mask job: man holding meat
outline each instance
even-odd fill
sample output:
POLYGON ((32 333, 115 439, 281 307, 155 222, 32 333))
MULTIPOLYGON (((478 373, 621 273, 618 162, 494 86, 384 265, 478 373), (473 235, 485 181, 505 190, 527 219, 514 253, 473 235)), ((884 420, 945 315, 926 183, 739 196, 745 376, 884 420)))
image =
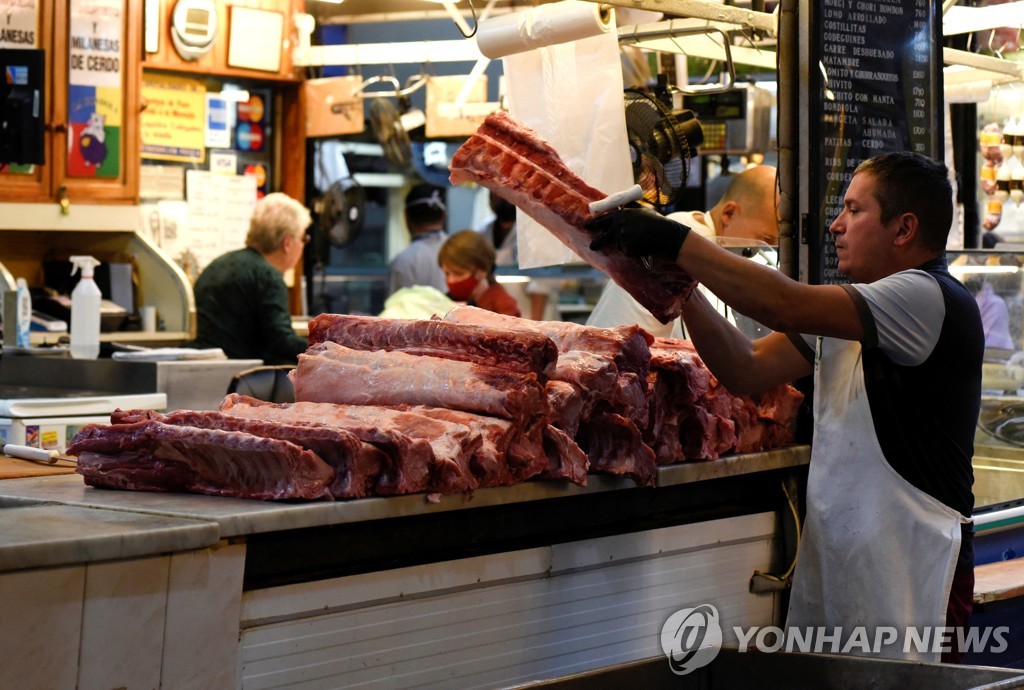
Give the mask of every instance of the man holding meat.
MULTIPOLYGON (((864 625, 870 640, 880 628, 895 628, 900 639, 880 650, 880 656, 938 661, 938 653, 903 644, 908 627, 966 626, 973 595, 972 466, 974 428, 978 418, 984 335, 975 299, 948 271, 943 249, 952 220, 952 197, 946 166, 916 154, 898 151, 871 158, 858 167, 846 193, 842 210, 831 226, 840 271, 853 282, 845 285, 807 285, 730 253, 679 224, 645 209, 626 209, 592 223, 593 249, 630 255, 675 258, 676 263, 733 308, 775 329, 753 343, 736 330, 695 289, 682 309, 689 336, 710 369, 732 393, 754 393, 815 373, 814 433, 808 481, 806 519, 786 625, 804 632, 813 626, 841 627, 845 636, 864 625)), ((955 634, 951 652, 943 652, 943 661, 959 660, 955 634)))
MULTIPOLYGON (((777 244, 778 234, 775 207, 777 195, 776 170, 773 166, 762 165, 751 168, 736 176, 729 176, 731 183, 716 205, 709 212, 676 212, 668 216, 707 238, 723 237, 723 242, 738 240, 751 243, 762 242, 772 245, 777 244)), ((587 321, 588 326, 604 327, 637 324, 656 337, 684 338, 681 321, 677 320, 664 325, 612 280, 605 285, 599 299, 587 321)), ((723 313, 728 313, 728 307, 710 296, 723 313)))

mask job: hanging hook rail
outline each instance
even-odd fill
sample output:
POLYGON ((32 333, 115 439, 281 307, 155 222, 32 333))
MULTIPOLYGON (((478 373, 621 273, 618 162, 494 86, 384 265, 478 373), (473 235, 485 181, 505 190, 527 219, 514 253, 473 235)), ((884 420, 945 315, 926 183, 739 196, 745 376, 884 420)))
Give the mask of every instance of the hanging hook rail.
POLYGON ((426 74, 422 73, 409 78, 406 83, 413 81, 403 89, 397 77, 391 75, 375 76, 369 78, 362 82, 360 86, 353 90, 352 95, 364 98, 371 96, 378 97, 402 97, 410 94, 423 87, 427 83, 428 77, 426 74), (394 88, 392 91, 374 91, 366 94, 367 88, 382 82, 387 82, 393 84, 394 88))

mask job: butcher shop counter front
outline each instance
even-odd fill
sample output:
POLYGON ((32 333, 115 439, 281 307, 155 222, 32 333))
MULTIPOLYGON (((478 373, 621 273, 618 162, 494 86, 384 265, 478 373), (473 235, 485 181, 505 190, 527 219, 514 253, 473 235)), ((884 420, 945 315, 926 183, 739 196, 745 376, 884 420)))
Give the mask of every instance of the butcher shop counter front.
POLYGON ((586 488, 562 481, 536 481, 431 499, 422 494, 348 501, 271 502, 193 495, 102 490, 87 487, 77 474, 0 480, 0 633, 9 660, 0 667, 0 687, 344 687, 500 687, 659 656, 661 625, 674 611, 707 602, 719 608, 723 628, 779 624, 784 610, 784 577, 793 553, 790 532, 797 507, 790 500, 807 474, 808 446, 793 447, 657 468, 656 487, 637 488, 630 479, 591 473, 586 488))

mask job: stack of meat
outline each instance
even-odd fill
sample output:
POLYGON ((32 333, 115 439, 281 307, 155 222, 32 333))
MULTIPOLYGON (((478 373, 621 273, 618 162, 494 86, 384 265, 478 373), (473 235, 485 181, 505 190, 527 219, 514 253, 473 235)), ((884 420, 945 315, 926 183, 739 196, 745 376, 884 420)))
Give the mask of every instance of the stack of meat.
POLYGON ((563 479, 585 485, 589 470, 627 476, 640 485, 654 485, 655 466, 690 459, 712 459, 726 452, 759 450, 790 442, 799 394, 787 386, 757 401, 727 394, 685 341, 656 340, 637 326, 606 329, 512 318, 462 306, 439 320, 400 320, 325 314, 310 322, 309 346, 292 372, 296 403, 273 404, 234 394, 226 396, 219 411, 116 411, 110 425, 88 425, 75 438, 68 451, 76 455, 87 484, 100 487, 202 493, 266 499, 354 498, 415 493, 446 494, 513 484, 534 478, 563 479))

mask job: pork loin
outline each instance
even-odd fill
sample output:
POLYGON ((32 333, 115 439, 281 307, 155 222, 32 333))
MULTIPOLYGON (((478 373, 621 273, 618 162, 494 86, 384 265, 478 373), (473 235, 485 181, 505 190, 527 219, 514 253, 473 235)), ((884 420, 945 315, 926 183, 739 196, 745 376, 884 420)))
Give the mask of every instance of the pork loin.
POLYGON ((452 183, 476 182, 510 201, 546 228, 587 263, 603 271, 663 323, 668 323, 681 314, 682 305, 697 283, 672 260, 655 257, 649 270, 640 259, 628 257, 613 247, 600 252, 589 249, 593 236, 582 226, 593 218, 587 205, 591 202, 605 198, 607 194, 588 185, 568 168, 554 149, 535 131, 514 119, 503 110, 488 116, 478 129, 455 153, 450 166, 452 183))

